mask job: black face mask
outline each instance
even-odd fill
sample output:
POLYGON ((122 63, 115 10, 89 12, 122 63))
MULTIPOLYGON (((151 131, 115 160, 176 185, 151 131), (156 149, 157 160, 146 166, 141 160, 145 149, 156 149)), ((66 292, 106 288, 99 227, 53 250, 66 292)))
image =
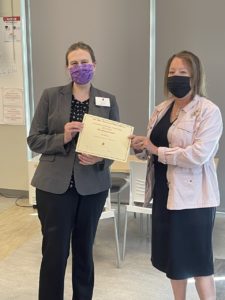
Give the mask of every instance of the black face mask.
POLYGON ((167 85, 168 89, 174 96, 178 98, 182 98, 187 95, 190 91, 191 90, 190 83, 190 77, 184 76, 172 76, 167 78, 167 85))

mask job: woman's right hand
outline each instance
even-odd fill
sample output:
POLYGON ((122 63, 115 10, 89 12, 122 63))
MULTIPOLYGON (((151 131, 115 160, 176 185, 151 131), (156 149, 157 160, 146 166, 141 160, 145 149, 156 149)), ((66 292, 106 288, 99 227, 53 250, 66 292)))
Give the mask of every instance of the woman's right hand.
POLYGON ((132 135, 128 137, 131 139, 131 146, 134 150, 141 151, 144 149, 144 146, 148 140, 146 137, 147 136, 140 136, 132 135))
POLYGON ((64 144, 66 144, 72 140, 75 136, 77 133, 81 131, 83 127, 83 123, 82 122, 72 121, 73 122, 69 122, 65 124, 64 129, 64 144))
POLYGON ((158 147, 153 144, 148 137, 144 136, 138 136, 132 135, 128 137, 131 139, 131 146, 134 150, 138 151, 142 151, 146 149, 149 153, 156 155, 158 155, 158 147))

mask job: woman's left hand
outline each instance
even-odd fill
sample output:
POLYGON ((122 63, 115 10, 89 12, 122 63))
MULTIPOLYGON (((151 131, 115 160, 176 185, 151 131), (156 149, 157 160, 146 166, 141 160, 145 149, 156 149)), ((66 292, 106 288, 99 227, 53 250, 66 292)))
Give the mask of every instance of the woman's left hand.
POLYGON ((79 162, 80 164, 85 165, 92 165, 103 160, 103 158, 91 155, 85 154, 78 154, 79 162))

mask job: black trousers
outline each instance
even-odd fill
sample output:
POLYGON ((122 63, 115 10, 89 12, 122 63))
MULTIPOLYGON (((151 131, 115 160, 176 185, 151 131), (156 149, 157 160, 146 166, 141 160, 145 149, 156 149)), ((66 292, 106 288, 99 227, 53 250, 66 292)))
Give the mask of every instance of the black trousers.
POLYGON ((75 188, 71 188, 65 194, 57 194, 36 190, 36 197, 38 214, 41 224, 43 237, 42 246, 42 260, 40 272, 39 291, 39 300, 63 300, 64 288, 64 280, 66 267, 70 249, 70 242, 71 240, 72 258, 72 273, 73 295, 73 300, 92 300, 94 281, 93 245, 99 219, 104 206, 108 191, 105 191, 97 194, 84 196, 78 194, 75 188))

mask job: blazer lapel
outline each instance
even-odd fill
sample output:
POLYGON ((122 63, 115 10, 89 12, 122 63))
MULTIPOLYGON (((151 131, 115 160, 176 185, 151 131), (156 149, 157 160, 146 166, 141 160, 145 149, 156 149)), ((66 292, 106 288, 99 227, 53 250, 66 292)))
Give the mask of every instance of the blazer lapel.
POLYGON ((72 96, 72 83, 69 84, 64 86, 63 86, 59 92, 59 107, 60 113, 62 117, 63 122, 64 124, 70 121, 71 106, 72 96))
POLYGON ((92 85, 91 87, 90 94, 89 105, 89 109, 88 113, 94 115, 99 115, 99 108, 100 107, 96 106, 95 102, 95 98, 97 95, 97 91, 92 85))

